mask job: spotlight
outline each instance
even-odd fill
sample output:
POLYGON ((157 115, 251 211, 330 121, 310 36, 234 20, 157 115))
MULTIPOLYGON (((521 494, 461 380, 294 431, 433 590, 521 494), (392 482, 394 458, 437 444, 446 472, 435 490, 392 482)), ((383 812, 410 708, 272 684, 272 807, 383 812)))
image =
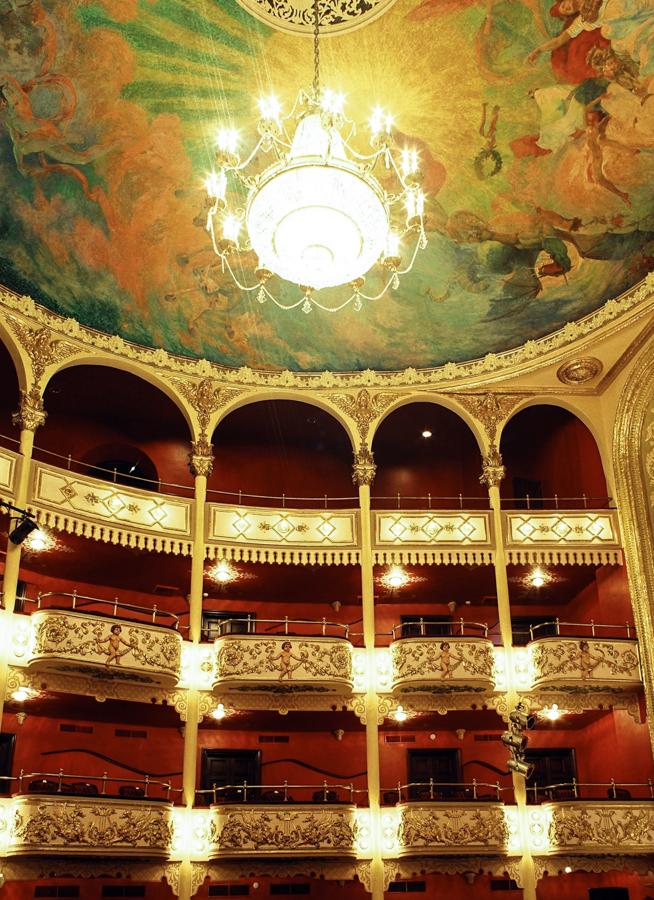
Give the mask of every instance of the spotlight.
POLYGON ((530 776, 533 770, 533 765, 521 760, 509 759, 507 765, 508 769, 513 772, 526 778, 530 776))
POLYGON ((22 544, 29 535, 34 531, 38 529, 38 524, 31 518, 27 516, 22 516, 15 528, 9 532, 9 539, 13 544, 18 545, 22 544))

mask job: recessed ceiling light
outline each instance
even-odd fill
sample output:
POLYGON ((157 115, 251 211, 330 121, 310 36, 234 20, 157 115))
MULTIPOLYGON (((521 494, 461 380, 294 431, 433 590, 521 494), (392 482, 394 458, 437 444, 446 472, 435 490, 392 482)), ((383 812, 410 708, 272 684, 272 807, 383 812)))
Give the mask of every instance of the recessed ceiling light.
POLYGON ((421 432, 423 438, 427 439, 432 437, 432 433, 430 430, 426 429, 421 432))

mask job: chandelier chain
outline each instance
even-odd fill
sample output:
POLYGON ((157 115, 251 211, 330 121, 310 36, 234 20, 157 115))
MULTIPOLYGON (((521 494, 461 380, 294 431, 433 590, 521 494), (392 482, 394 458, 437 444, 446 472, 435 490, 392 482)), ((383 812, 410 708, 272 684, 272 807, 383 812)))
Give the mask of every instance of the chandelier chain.
POLYGON ((320 0, 314 0, 313 8, 314 14, 314 71, 313 88, 314 98, 318 103, 320 96, 320 59, 319 36, 319 22, 320 18, 319 9, 319 4, 320 0))

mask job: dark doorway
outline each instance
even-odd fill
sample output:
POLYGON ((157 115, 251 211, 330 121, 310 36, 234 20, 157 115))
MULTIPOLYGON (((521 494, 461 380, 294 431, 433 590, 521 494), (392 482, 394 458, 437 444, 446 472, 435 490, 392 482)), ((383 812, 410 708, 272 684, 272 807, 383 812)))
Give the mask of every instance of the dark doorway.
MULTIPOLYGON (((574 792, 572 788, 572 783, 576 776, 576 768, 573 748, 564 749, 527 750, 525 754, 526 762, 533 766, 533 770, 527 780, 528 794, 530 799, 534 800, 534 786, 538 787, 540 794, 540 787, 553 786, 550 799, 574 799, 574 792)), ((543 800, 543 795, 539 798, 543 800)))
POLYGON ((433 799, 455 799, 460 790, 457 786, 461 780, 461 766, 460 751, 455 749, 445 750, 408 750, 408 768, 409 784, 416 786, 409 789, 409 797, 413 800, 426 800, 431 799, 430 781, 434 783, 433 794, 433 799))
POLYGON ((590 888, 588 891, 588 896, 589 900, 629 900, 629 891, 627 888, 617 887, 601 887, 599 888, 590 888))
MULTIPOLYGON (((15 741, 15 734, 11 733, 0 733, 0 776, 8 777, 11 776, 11 772, 15 741)), ((0 781, 0 794, 5 795, 12 793, 10 787, 11 782, 2 778, 0 781)))
POLYGON ((408 615, 403 615, 401 618, 401 637, 446 637, 451 635, 451 619, 447 617, 427 615, 428 616, 408 615))
POLYGON ((256 800, 259 792, 242 787, 244 785, 258 785, 260 781, 260 751, 252 750, 211 750, 203 750, 202 761, 201 786, 203 790, 209 790, 214 787, 227 789, 217 792, 217 801, 241 801, 256 800))

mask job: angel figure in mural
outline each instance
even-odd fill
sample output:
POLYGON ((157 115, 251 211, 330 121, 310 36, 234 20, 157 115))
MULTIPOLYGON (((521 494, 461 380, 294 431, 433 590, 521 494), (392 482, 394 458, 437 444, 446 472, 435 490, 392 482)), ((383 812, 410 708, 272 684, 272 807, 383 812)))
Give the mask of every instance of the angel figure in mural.
POLYGON ((99 652, 108 655, 104 665, 109 666, 112 662, 116 665, 120 665, 120 659, 133 650, 132 645, 123 640, 121 636, 122 628, 119 624, 111 626, 110 633, 107 637, 97 639, 99 652), (121 647, 127 648, 121 651, 121 647), (106 643, 107 647, 103 647, 106 643))
POLYGON ((577 663, 581 671, 581 675, 583 679, 587 679, 591 677, 595 669, 600 664, 605 661, 603 654, 593 654, 590 650, 588 642, 582 639, 579 644, 577 663))
POLYGON ((442 679, 451 679, 452 675, 458 666, 463 662, 463 658, 454 654, 451 650, 449 642, 441 642, 440 647, 441 653, 437 660, 442 679))
POLYGON ((548 40, 532 51, 527 58, 529 63, 535 63, 541 54, 556 51, 587 32, 595 32, 611 45, 615 52, 628 55, 635 61, 641 74, 648 75, 654 73, 654 8, 650 0, 561 0, 557 5, 558 15, 571 18, 571 22, 555 37, 548 40))
POLYGON ((279 682, 286 678, 289 682, 292 678, 292 673, 302 665, 305 660, 305 656, 297 656, 292 653, 292 645, 290 641, 284 641, 281 647, 281 652, 277 655, 271 658, 271 662, 275 662, 279 661, 279 682))

